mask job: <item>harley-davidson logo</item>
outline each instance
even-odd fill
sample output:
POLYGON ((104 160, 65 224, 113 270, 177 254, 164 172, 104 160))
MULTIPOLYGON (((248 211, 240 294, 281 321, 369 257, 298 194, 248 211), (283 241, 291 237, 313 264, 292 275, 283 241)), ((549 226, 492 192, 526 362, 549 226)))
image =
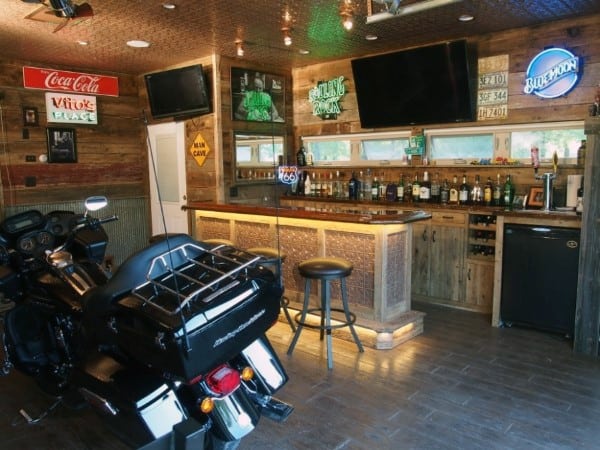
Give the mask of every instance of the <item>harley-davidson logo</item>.
POLYGON ((265 314, 266 310, 264 308, 249 319, 249 320, 241 324, 234 330, 230 332, 226 335, 216 340, 213 345, 213 349, 233 338, 249 326, 258 320, 261 316, 265 314))

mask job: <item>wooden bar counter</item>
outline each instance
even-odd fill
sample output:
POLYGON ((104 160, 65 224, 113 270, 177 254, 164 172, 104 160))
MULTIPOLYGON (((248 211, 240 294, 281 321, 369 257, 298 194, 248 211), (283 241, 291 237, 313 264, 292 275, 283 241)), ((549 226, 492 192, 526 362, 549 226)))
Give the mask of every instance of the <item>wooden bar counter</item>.
MULTIPOLYGON (((404 211, 392 208, 375 211, 335 208, 268 207, 252 205, 230 205, 210 203, 190 203, 183 208, 189 210, 192 220, 192 235, 200 240, 219 238, 232 240, 238 248, 277 247, 286 256, 282 266, 285 295, 290 301, 291 308, 299 309, 302 302, 304 283, 298 272, 297 266, 301 261, 316 256, 339 257, 351 261, 355 267, 347 282, 350 308, 356 315, 364 344, 377 349, 389 349, 421 333, 423 329, 423 313, 411 310, 412 222, 430 219, 431 214, 421 211, 404 211)), ((334 283, 331 294, 334 307, 341 307, 339 287, 334 283)), ((349 339, 346 328, 336 329, 336 336, 349 339)), ((314 286, 311 301, 317 306, 318 292, 314 286)))

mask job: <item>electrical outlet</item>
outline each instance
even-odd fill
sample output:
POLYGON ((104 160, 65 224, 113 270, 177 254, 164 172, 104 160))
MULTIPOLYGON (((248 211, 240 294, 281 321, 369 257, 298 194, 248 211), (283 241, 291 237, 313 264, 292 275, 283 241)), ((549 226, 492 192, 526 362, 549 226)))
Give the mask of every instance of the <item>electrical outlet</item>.
POLYGON ((25 161, 28 162, 36 162, 36 156, 34 155, 26 155, 25 157, 25 161))
POLYGON ((25 179, 25 186, 28 187, 35 187, 37 182, 37 180, 35 176, 26 176, 25 179))

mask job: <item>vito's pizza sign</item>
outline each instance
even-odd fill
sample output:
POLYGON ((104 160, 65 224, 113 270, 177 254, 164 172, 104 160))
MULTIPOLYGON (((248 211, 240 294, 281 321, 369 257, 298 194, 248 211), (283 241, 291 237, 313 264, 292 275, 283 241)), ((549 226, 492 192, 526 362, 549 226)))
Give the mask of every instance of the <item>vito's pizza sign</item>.
POLYGON ((118 77, 91 74, 32 67, 24 66, 23 70, 24 88, 37 89, 95 95, 115 96, 119 95, 118 77))

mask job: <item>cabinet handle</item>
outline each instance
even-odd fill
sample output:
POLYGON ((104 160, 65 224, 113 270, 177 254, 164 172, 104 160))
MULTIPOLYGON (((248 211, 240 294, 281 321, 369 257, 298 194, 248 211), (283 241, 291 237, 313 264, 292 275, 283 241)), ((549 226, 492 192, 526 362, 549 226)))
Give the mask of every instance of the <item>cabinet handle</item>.
POLYGON ((427 240, 427 229, 424 229, 422 236, 422 240, 425 241, 427 240))
POLYGON ((442 216, 443 219, 453 220, 454 218, 454 216, 442 216))
POLYGON ((436 231, 435 229, 432 233, 432 242, 436 242, 435 238, 436 232, 436 231))
POLYGON ((471 281, 471 268, 468 269, 467 279, 470 281, 471 281))

